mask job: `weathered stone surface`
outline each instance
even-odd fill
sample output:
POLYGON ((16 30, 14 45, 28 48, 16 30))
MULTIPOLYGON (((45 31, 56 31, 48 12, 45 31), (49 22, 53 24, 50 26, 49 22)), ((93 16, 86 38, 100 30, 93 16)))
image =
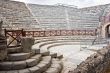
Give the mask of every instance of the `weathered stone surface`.
POLYGON ((8 60, 12 61, 16 61, 25 60, 29 58, 30 57, 30 53, 16 53, 14 54, 8 54, 8 60))
POLYGON ((41 63, 36 66, 40 68, 40 72, 42 72, 46 70, 47 68, 48 70, 48 65, 43 63, 41 63))
POLYGON ((11 70, 12 68, 12 62, 1 62, 0 65, 0 70, 11 70))
POLYGON ((23 52, 31 52, 31 48, 33 44, 34 46, 34 38, 28 37, 24 37, 21 39, 22 49, 23 47, 23 52))
POLYGON ((52 59, 52 63, 51 66, 43 73, 60 73, 62 69, 62 66, 60 60, 56 59, 52 59))
POLYGON ((37 55, 30 57, 33 59, 40 59, 41 61, 41 54, 37 54, 37 55))
POLYGON ((40 54, 40 49, 32 48, 33 52, 34 50, 36 54, 40 54))
POLYGON ((1 33, 2 29, 1 26, 2 28, 3 21, 1 21, 0 24, 0 60, 4 60, 7 56, 7 50, 6 39, 1 33))
POLYGON ((0 73, 6 73, 6 71, 0 71, 0 73))
POLYGON ((7 50, 0 50, 0 60, 4 60, 7 56, 7 50))
POLYGON ((43 73, 59 73, 58 69, 56 68, 50 68, 45 72, 43 73))
POLYGON ((41 73, 40 68, 36 66, 32 67, 28 69, 32 72, 30 73, 41 73))
POLYGON ((57 52, 57 57, 58 59, 62 59, 63 57, 63 55, 58 53, 57 52))
POLYGON ((16 47, 12 48, 8 48, 8 53, 16 53, 21 52, 21 47, 16 47))
POLYGON ((45 56, 47 57, 43 57, 42 60, 43 61, 39 61, 41 62, 36 66, 39 67, 41 72, 43 72, 49 68, 51 64, 51 56, 45 56))
POLYGON ((32 73, 28 70, 30 69, 23 69, 18 71, 20 73, 32 73))
POLYGON ((16 70, 12 70, 14 71, 6 71, 6 73, 20 73, 16 70))
POLYGON ((105 73, 106 70, 110 63, 110 47, 106 46, 108 47, 104 47, 103 49, 96 51, 98 52, 94 54, 89 57, 79 65, 78 65, 76 69, 68 73, 105 73))
POLYGON ((56 58, 57 57, 57 53, 50 52, 50 56, 53 58, 56 58))
POLYGON ((40 50, 40 54, 43 56, 49 56, 50 54, 50 52, 46 50, 40 50))
POLYGON ((37 63, 36 59, 28 59, 27 61, 26 59, 27 67, 31 67, 37 65, 38 61, 37 63))
POLYGON ((13 62, 13 67, 12 68, 13 70, 17 70, 26 68, 26 66, 27 66, 25 61, 19 61, 17 62, 13 62))
POLYGON ((4 60, 7 56, 7 50, 6 41, 5 37, 1 35, 1 32, 0 34, 0 39, 1 37, 0 41, 2 41, 0 44, 0 60, 4 60))

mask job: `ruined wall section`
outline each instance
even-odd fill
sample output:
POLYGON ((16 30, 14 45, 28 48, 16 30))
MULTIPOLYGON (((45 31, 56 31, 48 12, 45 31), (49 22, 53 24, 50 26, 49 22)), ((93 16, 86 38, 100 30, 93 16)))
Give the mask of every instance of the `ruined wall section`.
POLYGON ((94 54, 89 57, 79 65, 77 67, 74 71, 68 72, 71 73, 105 73, 105 72, 107 68, 110 64, 109 65, 110 61, 110 46, 106 46, 108 47, 105 47, 102 49, 98 51, 96 51, 98 52, 94 54))
POLYGON ((3 28, 20 29, 22 28, 27 29, 31 29, 29 28, 35 29, 35 25, 38 25, 37 21, 36 21, 27 7, 25 3, 14 1, 3 1, 1 0, 0 3, 0 16, 3 20, 4 21, 8 23, 5 25, 3 25, 3 28))

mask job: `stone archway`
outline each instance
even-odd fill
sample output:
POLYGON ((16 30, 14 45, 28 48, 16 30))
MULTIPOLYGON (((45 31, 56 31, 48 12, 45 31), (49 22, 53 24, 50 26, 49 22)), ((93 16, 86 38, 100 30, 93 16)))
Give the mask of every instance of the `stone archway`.
POLYGON ((102 32, 102 37, 105 38, 110 38, 110 23, 106 23, 108 24, 104 24, 102 27, 101 34, 102 32))

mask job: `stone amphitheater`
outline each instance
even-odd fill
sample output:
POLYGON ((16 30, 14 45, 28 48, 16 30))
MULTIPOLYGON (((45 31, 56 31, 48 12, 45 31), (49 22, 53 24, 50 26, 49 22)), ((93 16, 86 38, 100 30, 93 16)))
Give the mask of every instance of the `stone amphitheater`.
MULTIPOLYGON (((110 73, 110 20, 110 4, 101 5, 83 8, 78 8, 74 6, 69 6, 61 4, 59 6, 58 4, 54 5, 46 5, 30 4, 26 4, 22 2, 7 0, 0 0, 0 73, 110 73), (28 36, 27 32, 25 36, 20 37, 20 46, 16 46, 17 45, 19 40, 16 38, 12 36, 7 38, 6 32, 3 30, 21 30, 22 28, 25 32, 33 31, 30 36, 28 36), (10 47, 6 44, 11 44, 9 45, 14 46, 16 47, 10 47)), ((10 35, 9 33, 8 36, 10 35)))

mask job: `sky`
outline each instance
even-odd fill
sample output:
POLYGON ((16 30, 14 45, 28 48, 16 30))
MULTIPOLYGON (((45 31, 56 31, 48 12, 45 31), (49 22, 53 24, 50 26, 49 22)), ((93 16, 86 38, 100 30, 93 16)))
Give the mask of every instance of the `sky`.
POLYGON ((79 8, 87 7, 92 6, 104 4, 106 4, 110 3, 110 0, 17 0, 15 1, 19 1, 27 3, 40 4, 47 5, 51 5, 59 3, 70 5, 74 5, 78 7, 79 8))

